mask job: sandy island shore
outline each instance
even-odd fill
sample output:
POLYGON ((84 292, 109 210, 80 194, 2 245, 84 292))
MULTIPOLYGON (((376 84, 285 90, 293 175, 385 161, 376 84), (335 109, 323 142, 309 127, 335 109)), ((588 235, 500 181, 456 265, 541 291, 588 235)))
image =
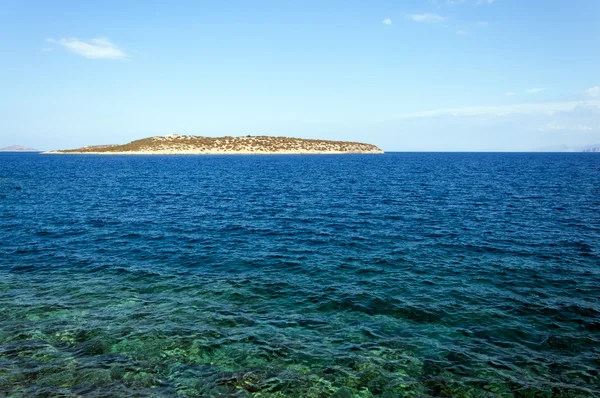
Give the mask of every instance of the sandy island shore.
POLYGON ((334 155, 345 154, 383 154, 383 151, 371 151, 373 152, 359 151, 354 152, 346 151, 274 151, 268 152, 264 151, 214 151, 192 150, 159 150, 157 151, 141 151, 119 152, 91 152, 93 151, 81 152, 76 151, 68 152, 54 151, 42 152, 42 154, 53 154, 57 155, 72 154, 108 155, 282 155, 291 154, 306 155, 310 154, 317 155, 330 154, 334 155))

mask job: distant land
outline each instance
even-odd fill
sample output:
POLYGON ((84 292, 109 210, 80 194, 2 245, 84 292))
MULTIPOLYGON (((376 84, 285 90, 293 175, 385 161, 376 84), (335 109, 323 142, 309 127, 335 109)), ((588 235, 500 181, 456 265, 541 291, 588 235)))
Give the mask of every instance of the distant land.
POLYGON ((0 148, 0 152, 38 152, 38 150, 36 149, 25 146, 15 145, 11 145, 13 146, 3 147, 5 148, 0 148))
POLYGON ((123 145, 110 145, 88 146, 76 149, 48 151, 43 153, 52 154, 167 154, 317 154, 383 154, 382 150, 374 145, 364 143, 339 141, 266 136, 218 137, 188 136, 175 134, 161 137, 151 137, 133 141, 123 145))
POLYGON ((585 152, 600 152, 600 145, 598 145, 598 146, 586 148, 582 151, 585 152))
POLYGON ((593 144, 595 145, 577 146, 572 146, 564 145, 549 147, 539 148, 534 151, 539 152, 600 152, 600 144, 593 144))

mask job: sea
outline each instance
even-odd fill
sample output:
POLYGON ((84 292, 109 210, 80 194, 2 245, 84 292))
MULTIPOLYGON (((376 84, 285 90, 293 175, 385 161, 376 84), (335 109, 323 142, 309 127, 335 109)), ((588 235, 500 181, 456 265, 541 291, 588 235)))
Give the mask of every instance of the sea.
POLYGON ((600 153, 387 153, 383 155, 234 155, 166 156, 56 155, 0 153, 0 396, 15 397, 500 397, 600 397, 600 153))

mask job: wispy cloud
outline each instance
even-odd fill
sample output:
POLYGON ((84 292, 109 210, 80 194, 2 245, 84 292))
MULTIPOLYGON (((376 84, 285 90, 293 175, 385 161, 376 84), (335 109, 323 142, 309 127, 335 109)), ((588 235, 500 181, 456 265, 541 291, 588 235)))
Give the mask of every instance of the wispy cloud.
POLYGON ((95 38, 87 42, 82 41, 76 38, 65 38, 57 40, 50 38, 45 41, 49 43, 57 44, 74 53, 90 59, 121 59, 127 57, 126 53, 107 39, 105 38, 95 38))
POLYGON ((465 0, 446 0, 446 4, 451 5, 456 5, 461 4, 465 2, 465 0))
POLYGON ((413 14, 409 16, 412 20, 416 22, 437 23, 443 21, 445 18, 437 14, 433 13, 425 13, 421 14, 413 14))
POLYGON ((467 31, 463 29, 458 29, 456 32, 457 35, 464 35, 468 34, 468 31, 467 31))
POLYGON ((506 92, 505 95, 506 96, 511 97, 509 96, 514 96, 517 94, 514 92, 506 92))
POLYGON ((479 5, 486 4, 492 4, 496 1, 494 0, 477 0, 477 4, 479 5))
POLYGON ((480 21, 476 22, 476 25, 480 27, 485 27, 489 26, 489 23, 485 21, 480 21))
POLYGON ((443 117, 463 117, 486 116, 502 117, 515 114, 526 115, 532 115, 541 114, 552 115, 561 112, 571 112, 579 108, 593 108, 600 111, 600 101, 573 101, 569 102, 542 103, 530 104, 523 104, 492 106, 482 106, 442 109, 400 114, 393 117, 396 119, 413 119, 443 117))
POLYGON ((590 126, 581 124, 573 126, 562 125, 555 122, 552 122, 539 127, 535 130, 542 132, 559 131, 566 131, 581 132, 585 133, 597 130, 598 129, 590 126))
POLYGON ((389 18, 387 18, 383 20, 382 23, 386 25, 392 25, 392 20, 389 18))
POLYGON ((528 94, 533 94, 541 92, 547 90, 544 88, 534 88, 530 89, 527 89, 525 92, 528 94))
POLYGON ((590 87, 587 91, 586 89, 586 95, 590 97, 599 97, 600 95, 600 86, 596 86, 591 88, 590 87))
POLYGON ((552 131, 557 131, 564 130, 566 127, 563 125, 559 124, 555 122, 552 122, 537 128, 537 131, 543 132, 552 131))

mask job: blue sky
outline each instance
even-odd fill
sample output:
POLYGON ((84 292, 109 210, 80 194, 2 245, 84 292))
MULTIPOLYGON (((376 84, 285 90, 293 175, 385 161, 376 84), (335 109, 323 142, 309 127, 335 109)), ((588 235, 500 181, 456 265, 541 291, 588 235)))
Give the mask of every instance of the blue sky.
POLYGON ((389 151, 416 150, 452 151, 525 150, 563 145, 575 146, 600 143, 600 0, 487 0, 325 1, 321 0, 239 1, 53 1, 3 0, 0 4, 0 147, 17 144, 49 149, 124 142, 143 137, 176 133, 213 136, 259 134, 362 141, 374 143, 389 151))

